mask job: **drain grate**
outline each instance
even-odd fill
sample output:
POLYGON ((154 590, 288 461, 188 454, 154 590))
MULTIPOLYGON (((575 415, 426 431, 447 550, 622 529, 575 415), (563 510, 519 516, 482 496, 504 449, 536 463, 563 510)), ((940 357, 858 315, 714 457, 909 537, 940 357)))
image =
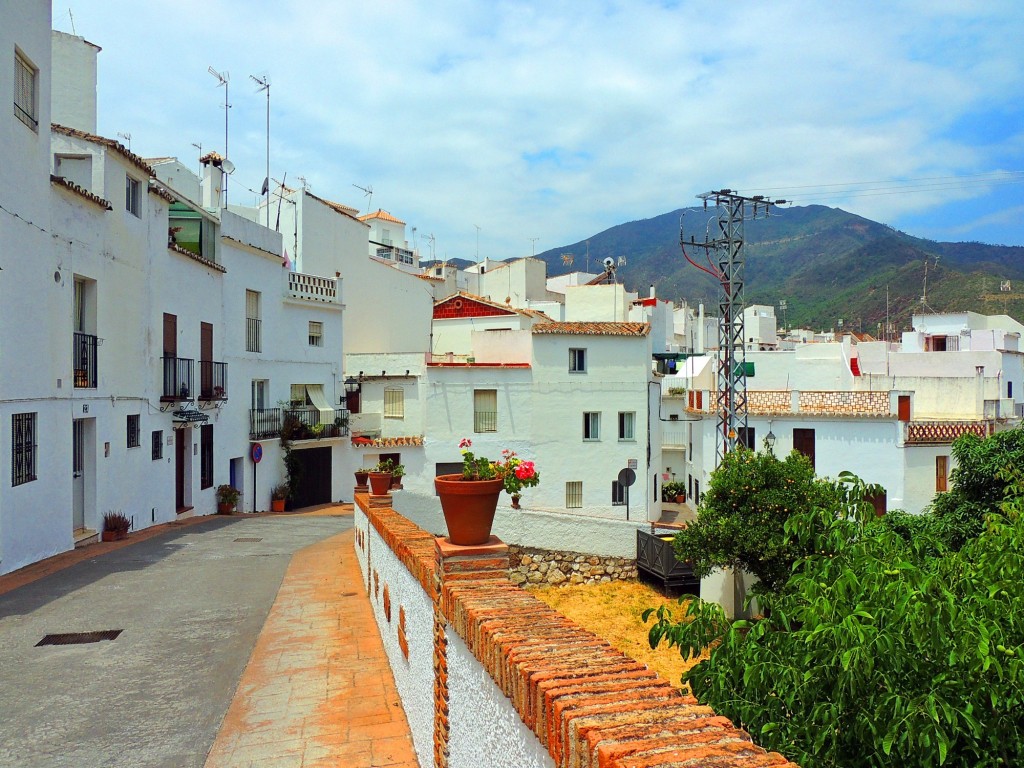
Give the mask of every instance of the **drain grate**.
POLYGON ((234 539, 234 542, 251 543, 255 543, 260 542, 264 539, 260 537, 243 537, 234 539))
POLYGON ((122 629, 101 631, 57 634, 49 634, 37 643, 35 647, 50 645, 61 645, 84 644, 116 639, 123 631, 122 629))

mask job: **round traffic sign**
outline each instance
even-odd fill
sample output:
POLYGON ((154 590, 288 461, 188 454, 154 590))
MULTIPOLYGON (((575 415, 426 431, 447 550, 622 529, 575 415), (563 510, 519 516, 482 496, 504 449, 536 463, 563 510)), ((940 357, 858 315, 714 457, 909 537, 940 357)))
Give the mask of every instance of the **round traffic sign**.
POLYGON ((262 460, 263 452, 263 446, 259 443, 254 443, 251 447, 251 458, 253 462, 258 464, 262 460))
POLYGON ((636 480, 636 474, 634 470, 629 468, 625 468, 619 471, 617 480, 620 485, 627 487, 632 486, 636 480))

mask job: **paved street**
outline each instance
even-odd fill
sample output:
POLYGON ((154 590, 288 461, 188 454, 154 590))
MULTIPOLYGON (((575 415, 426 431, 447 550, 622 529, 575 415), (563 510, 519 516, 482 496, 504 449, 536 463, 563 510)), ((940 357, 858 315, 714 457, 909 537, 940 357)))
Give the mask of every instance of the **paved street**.
POLYGON ((352 528, 351 516, 236 517, 205 520, 83 561, 0 596, 0 766, 73 766, 77 768, 96 766, 203 766, 295 552, 352 528), (117 639, 86 644, 35 646, 46 634, 123 629, 117 639))

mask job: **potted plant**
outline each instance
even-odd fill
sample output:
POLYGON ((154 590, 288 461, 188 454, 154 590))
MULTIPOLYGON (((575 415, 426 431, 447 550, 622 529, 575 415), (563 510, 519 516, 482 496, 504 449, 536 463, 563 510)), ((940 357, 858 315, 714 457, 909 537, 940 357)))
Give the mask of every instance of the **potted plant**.
POLYGON ((368 478, 371 489, 371 495, 386 495, 390 489, 392 478, 392 471, 394 467, 394 462, 390 459, 382 459, 369 474, 368 478))
POLYGON ((391 473, 392 471, 391 489, 403 489, 402 481, 405 473, 404 465, 400 464, 395 464, 392 468, 391 473))
POLYGON ((371 471, 374 471, 373 468, 361 468, 354 472, 357 487, 358 486, 366 486, 368 481, 368 476, 371 471))
POLYGON ((285 511, 285 502, 289 495, 289 485, 286 483, 281 483, 271 488, 271 511, 276 512, 281 512, 285 511))
POLYGON ((448 541, 459 545, 476 545, 488 542, 499 495, 503 489, 515 498, 520 495, 524 487, 535 487, 539 482, 539 475, 532 461, 523 460, 510 450, 503 450, 500 462, 477 456, 470 451, 472 443, 467 437, 460 442, 463 459, 463 470, 461 474, 441 475, 435 478, 435 482, 449 534, 448 541))
POLYGON ((119 511, 112 511, 104 514, 103 529, 101 536, 102 541, 118 541, 128 538, 128 532, 131 526, 131 520, 125 515, 119 511))
POLYGON ((218 514, 231 514, 235 509, 241 496, 241 492, 233 486, 229 484, 222 484, 217 487, 216 491, 216 495, 218 506, 218 514))

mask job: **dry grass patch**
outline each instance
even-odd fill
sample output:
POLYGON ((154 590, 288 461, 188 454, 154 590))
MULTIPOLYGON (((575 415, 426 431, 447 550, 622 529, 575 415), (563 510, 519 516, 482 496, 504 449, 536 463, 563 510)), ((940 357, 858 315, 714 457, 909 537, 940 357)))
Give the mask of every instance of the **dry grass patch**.
POLYGON ((646 625, 640 620, 644 609, 667 605, 677 617, 685 609, 675 598, 665 598, 656 589, 637 581, 614 581, 608 583, 554 587, 546 586, 529 589, 532 594, 581 626, 608 641, 612 646, 655 671, 667 681, 679 686, 682 673, 698 662, 693 659, 683 660, 677 647, 669 648, 664 643, 654 650, 649 647, 648 631, 653 619, 646 625))

